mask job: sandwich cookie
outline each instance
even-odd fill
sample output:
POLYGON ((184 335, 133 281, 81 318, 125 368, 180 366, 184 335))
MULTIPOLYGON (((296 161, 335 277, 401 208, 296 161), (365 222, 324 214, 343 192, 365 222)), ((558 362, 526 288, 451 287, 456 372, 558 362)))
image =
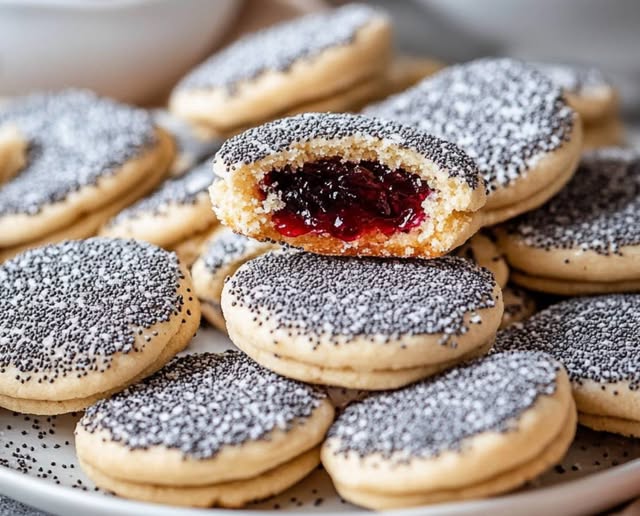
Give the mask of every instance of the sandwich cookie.
POLYGON ((594 149, 613 146, 622 146, 626 144, 626 137, 624 125, 622 121, 618 115, 614 115, 606 118, 596 124, 585 126, 585 131, 583 145, 585 149, 594 149))
POLYGON ((496 281, 501 288, 505 287, 508 281, 509 275, 509 269, 505 259, 493 239, 493 236, 486 232, 481 232, 475 234, 472 238, 463 245, 453 252, 455 255, 472 260, 482 267, 486 268, 493 274, 496 281))
POLYGON ((638 318, 640 311, 640 295, 628 294, 612 295, 571 299, 548 307, 521 324, 498 333, 495 350, 528 349, 541 350, 551 354, 565 366, 570 378, 580 423, 596 430, 616 433, 640 438, 640 352, 640 322, 638 318))
POLYGON ((424 57, 405 55, 401 55, 393 58, 386 74, 386 86, 378 99, 381 100, 392 94, 399 93, 413 86, 425 78, 430 76, 443 69, 446 65, 442 62, 435 59, 424 57))
POLYGON ((226 141, 214 159, 214 171, 221 179, 212 185, 210 192, 215 212, 221 222, 240 234, 260 240, 283 242, 315 253, 341 255, 403 256, 434 257, 442 255, 463 243, 475 233, 480 222, 478 211, 485 202, 484 184, 474 161, 455 145, 394 122, 350 114, 307 113, 256 127, 226 141))
POLYGON ((580 120, 564 99, 562 90, 532 66, 510 59, 482 59, 465 64, 449 67, 426 79, 411 89, 365 109, 365 114, 399 121, 459 145, 468 155, 475 159, 484 178, 487 190, 487 201, 483 211, 484 225, 491 225, 543 204, 568 182, 576 168, 582 143, 582 132, 580 120))
POLYGON ((27 251, 0 266, 0 380, 0 406, 19 412, 38 414, 56 414, 80 410, 99 399, 118 391, 156 371, 187 345, 197 329, 200 319, 199 303, 193 294, 190 277, 175 255, 149 244, 127 240, 94 238, 84 241, 71 241, 27 251))
POLYGON ((154 192, 125 209, 105 224, 99 233, 103 236, 129 238, 146 241, 167 249, 174 249, 187 240, 210 230, 217 221, 212 210, 207 190, 214 178, 210 163, 203 162, 183 175, 166 181, 154 192))
POLYGON ((514 282, 528 289, 562 295, 576 295, 640 290, 640 155, 634 150, 612 148, 592 152, 585 156, 575 177, 561 192, 544 206, 510 222, 498 232, 500 246, 513 269, 511 277, 514 282))
POLYGON ((502 320, 499 329, 503 329, 515 323, 523 321, 532 316, 536 311, 536 300, 525 290, 511 284, 502 288, 504 309, 502 320))
POLYGON ((209 126, 222 133, 233 132, 238 128, 254 125, 288 113, 311 111, 314 103, 352 95, 351 90, 360 87, 365 83, 382 79, 391 56, 391 31, 389 19, 381 11, 362 4, 350 4, 337 9, 315 13, 262 30, 244 37, 212 56, 183 79, 171 95, 170 108, 173 113, 194 123, 209 126))
POLYGON ((89 408, 76 427, 76 451, 82 468, 97 486, 127 498, 174 505, 240 507, 252 501, 265 498, 283 491, 303 478, 319 465, 319 446, 333 420, 334 409, 323 390, 281 377, 263 368, 239 351, 228 351, 222 354, 208 353, 187 355, 176 359, 154 375, 109 399, 102 400, 89 408))
POLYGON ((342 498, 358 505, 379 510, 491 496, 516 488, 539 475, 562 458, 570 445, 576 430, 576 412, 567 375, 563 368, 547 354, 538 352, 496 353, 400 390, 375 393, 346 407, 331 427, 321 453, 323 464, 342 498))
POLYGON ((225 280, 234 273, 244 263, 271 250, 279 249, 277 245, 267 242, 262 242, 237 234, 223 226, 219 226, 211 234, 202 247, 202 252, 193 265, 192 272, 195 293, 201 302, 202 314, 206 320, 221 331, 226 332, 226 327, 221 308, 221 296, 225 280))
POLYGON ((173 143, 166 133, 156 128, 147 112, 114 102, 85 91, 68 90, 60 93, 27 96, 14 101, 0 113, 0 126, 15 126, 28 144, 26 164, 15 178, 0 187, 0 254, 5 259, 28 247, 34 247, 55 240, 84 237, 94 234, 105 220, 155 187, 163 178, 173 157, 173 143))
POLYGON ((375 390, 399 387, 443 370, 471 357, 484 354, 490 348, 502 316, 502 301, 500 288, 490 272, 463 258, 445 257, 435 260, 412 260, 333 257, 291 251, 265 254, 244 264, 225 284, 222 294, 222 307, 229 336, 233 343, 263 365, 282 375, 308 382, 351 388, 375 390))

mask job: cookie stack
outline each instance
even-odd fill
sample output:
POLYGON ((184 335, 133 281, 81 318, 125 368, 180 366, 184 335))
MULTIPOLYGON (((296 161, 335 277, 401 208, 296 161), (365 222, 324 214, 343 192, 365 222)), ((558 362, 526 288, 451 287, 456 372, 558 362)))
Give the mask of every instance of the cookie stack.
POLYGON ((312 14, 247 35, 212 56, 184 78, 173 91, 170 101, 170 110, 177 115, 216 134, 227 135, 237 133, 248 127, 288 114, 315 111, 346 111, 358 108, 380 95, 387 83, 386 74, 391 57, 391 28, 389 18, 381 11, 362 4, 349 4, 340 8, 312 14))
POLYGON ((106 220, 154 188, 164 178, 173 157, 173 143, 167 134, 156 127, 148 113, 86 92, 72 90, 54 94, 34 95, 14 100, 0 112, 0 178, 14 177, 0 186, 0 263, 24 250, 64 239, 83 238, 93 235, 106 220))
POLYGON ((110 237, 129 238, 146 241, 167 249, 176 251, 184 263, 190 266, 198 255, 200 246, 216 224, 216 218, 211 209, 207 189, 213 180, 213 174, 209 163, 203 162, 178 177, 167 180, 151 194, 123 210, 105 224, 100 231, 101 235, 110 237))
POLYGON ((624 131, 623 124, 618 111, 618 95, 616 89, 598 69, 585 67, 555 64, 537 64, 536 66, 556 84, 563 89, 568 102, 580 116, 584 125, 584 148, 594 148, 619 145, 624 144, 624 131))

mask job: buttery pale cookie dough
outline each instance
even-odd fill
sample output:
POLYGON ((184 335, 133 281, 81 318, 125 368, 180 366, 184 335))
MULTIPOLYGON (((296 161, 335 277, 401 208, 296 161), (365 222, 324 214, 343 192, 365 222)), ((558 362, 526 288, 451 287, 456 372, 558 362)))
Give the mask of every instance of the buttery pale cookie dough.
POLYGON ((15 176, 26 163, 27 146, 27 142, 18 129, 12 125, 0 126, 0 185, 15 176))
POLYGON ((504 59, 482 59, 465 64, 446 68, 406 91, 365 109, 364 114, 396 120, 457 144, 476 161, 486 183, 487 201, 483 209, 484 225, 491 225, 538 206, 554 195, 571 177, 577 165, 582 144, 582 131, 580 119, 564 99, 562 90, 532 66, 514 60, 504 59))
POLYGON ((536 301, 526 290, 510 284, 502 289, 503 295, 504 310, 502 320, 499 329, 503 329, 515 323, 524 321, 533 315, 536 311, 536 301))
POLYGON ((592 152, 585 155, 573 180, 555 197, 542 207, 511 221, 498 231, 499 244, 512 268, 511 277, 514 282, 527 288, 555 294, 568 295, 640 290, 640 156, 636 150, 612 148, 592 152))
POLYGON ((585 149, 593 149, 614 146, 624 146, 626 138, 624 126, 622 120, 616 115, 594 123, 584 126, 584 138, 583 145, 585 149))
POLYGON ((145 243, 128 240, 95 238, 82 241, 69 241, 28 251, 0 266, 0 376, 0 406, 19 412, 42 414, 54 414, 81 410, 95 401, 121 389, 160 368, 187 345, 197 329, 200 319, 199 304, 193 293, 189 274, 174 254, 145 243))
POLYGON ((501 252, 494 241, 493 236, 486 232, 481 232, 476 234, 462 246, 454 251, 454 255, 473 260, 479 265, 488 269, 493 274, 496 281, 501 288, 505 287, 508 281, 509 275, 509 268, 501 252))
POLYGON ((379 510, 490 496, 518 487, 543 472, 562 458, 573 439, 576 425, 576 412, 566 371, 546 353, 517 351, 490 355, 400 390, 375 393, 346 407, 331 427, 321 452, 322 462, 342 497, 358 505, 379 510))
POLYGON ((331 257, 293 251, 267 253, 244 264, 224 285, 221 303, 229 336, 233 343, 260 363, 282 375, 309 382, 352 388, 375 390, 398 387, 436 373, 468 358, 487 353, 502 318, 502 301, 500 288, 490 272, 463 258, 447 257, 432 260, 331 257))
POLYGON ((223 132, 267 120, 319 99, 328 99, 337 92, 344 92, 364 82, 383 76, 391 56, 391 31, 389 19, 380 11, 362 4, 351 4, 339 8, 311 14, 292 21, 285 22, 244 37, 212 56, 183 79, 173 91, 170 101, 170 108, 173 113, 194 123, 206 125, 223 132))
POLYGON ((172 248, 197 234, 212 228, 216 222, 207 191, 214 178, 210 163, 205 161, 181 176, 167 180, 154 192, 120 212, 101 229, 100 234, 104 236, 136 239, 146 241, 167 249, 172 248))
POLYGON ((33 95, 16 99, 0 113, 0 126, 10 124, 16 127, 29 145, 25 165, 17 176, 0 187, 0 248, 10 248, 37 241, 80 222, 83 216, 108 207, 153 176, 159 183, 173 158, 173 143, 166 133, 156 127, 148 113, 81 90, 67 90, 59 93, 33 95))
POLYGON ((474 161, 455 145, 392 121, 351 114, 309 113, 279 120, 254 128, 226 141, 214 159, 214 172, 221 178, 209 188, 214 210, 220 221, 237 232, 256 239, 281 242, 320 254, 436 257, 444 254, 463 243, 475 233, 480 223, 479 210, 485 202, 484 184, 474 161))
POLYGON ((551 306, 522 323, 499 333, 495 345, 496 351, 523 349, 544 351, 552 355, 566 367, 571 382, 581 424, 598 430, 612 432, 640 438, 640 295, 628 294, 612 295, 571 299, 551 306))
POLYGON ((202 314, 210 323, 220 330, 226 332, 225 322, 221 309, 221 296, 225 280, 235 272, 244 263, 271 250, 279 249, 277 245, 267 242, 261 242, 235 233, 228 228, 220 225, 211 234, 202 247, 202 251, 199 258, 193 263, 192 271, 194 290, 201 303, 202 314))
POLYGON ((242 352, 228 351, 221 354, 208 353, 187 355, 176 359, 156 374, 109 399, 100 401, 88 409, 76 427, 76 449, 82 468, 97 485, 128 498, 181 505, 238 507, 283 491, 304 477, 319 464, 318 448, 333 420, 334 410, 324 390, 281 377, 260 366, 242 352))

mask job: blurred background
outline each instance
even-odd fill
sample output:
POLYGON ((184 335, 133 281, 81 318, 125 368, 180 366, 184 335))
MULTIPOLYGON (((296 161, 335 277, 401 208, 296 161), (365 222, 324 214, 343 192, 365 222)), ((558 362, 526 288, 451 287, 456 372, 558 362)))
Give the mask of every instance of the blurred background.
MULTIPOLYGON (((342 2, 324 0, 0 0, 0 95, 15 95, 34 89, 84 86, 124 100, 147 105, 161 103, 172 85, 189 69, 219 46, 243 33, 277 21, 342 2)), ((371 0, 390 12, 396 23, 396 44, 400 51, 414 55, 438 58, 448 63, 464 61, 483 55, 506 55, 530 59, 595 65, 604 70, 621 91, 624 117, 629 121, 640 120, 640 0, 371 0)))

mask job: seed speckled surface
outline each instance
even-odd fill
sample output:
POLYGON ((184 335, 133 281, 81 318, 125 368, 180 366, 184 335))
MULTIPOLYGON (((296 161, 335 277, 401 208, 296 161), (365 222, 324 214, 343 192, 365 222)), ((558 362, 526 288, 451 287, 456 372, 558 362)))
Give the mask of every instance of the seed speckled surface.
POLYGON ((465 441, 485 432, 502 432, 517 431, 518 418, 535 404, 539 397, 551 395, 556 391, 557 364, 547 353, 519 352, 496 354, 473 361, 437 376, 398 390, 371 394, 362 401, 354 402, 346 407, 329 430, 328 439, 338 439, 338 445, 334 452, 338 454, 354 452, 363 457, 376 453, 396 463, 407 462, 414 458, 433 458, 446 451, 465 450, 465 441))
POLYGON ((79 377, 91 372, 101 372, 109 367, 114 354, 140 351, 141 346, 135 343, 134 332, 168 320, 182 311, 183 299, 177 292, 182 275, 175 255, 149 244, 128 240, 95 238, 84 241, 69 241, 28 251, 0 265, 0 375, 9 367, 18 371, 15 380, 24 383, 31 381, 54 383, 57 378, 74 375, 79 377))
POLYGON ((455 337, 466 333, 469 328, 464 320, 464 315, 471 315, 471 324, 482 324, 480 310, 496 306, 493 291, 496 283, 490 272, 463 258, 447 257, 432 260, 329 257, 299 252, 283 252, 263 255, 247 263, 232 276, 227 285, 229 299, 237 305, 247 308, 256 316, 292 333, 316 339, 323 335, 337 342, 345 343, 359 336, 373 337, 381 336, 389 340, 407 335, 442 334, 442 344, 455 345, 455 337))
POLYGON ((206 246, 202 253, 202 257, 205 267, 212 273, 216 273, 221 267, 241 261, 247 256, 256 252, 261 248, 267 249, 270 245, 244 236, 233 232, 230 229, 224 228, 206 246))
POLYGON ((494 348, 499 351, 521 349, 545 351, 553 356, 565 366, 572 381, 591 380, 602 383, 613 383, 627 380, 634 391, 640 387, 640 295, 626 294, 592 297, 576 298, 555 304, 536 314, 523 323, 517 324, 499 333, 494 348))
POLYGON ((286 72, 297 62, 301 60, 309 61, 316 58, 327 49, 349 45, 355 38, 358 31, 373 20, 384 15, 380 11, 363 4, 350 4, 340 8, 312 14, 259 31, 244 37, 212 56, 186 76, 178 85, 178 89, 224 89, 229 93, 235 93, 238 83, 251 80, 267 72, 286 72))
POLYGON ((87 432, 107 431, 111 439, 130 449, 144 449, 157 446, 180 450, 186 458, 205 459, 213 457, 226 446, 235 446, 264 439, 274 430, 288 431, 306 420, 327 396, 322 389, 282 377, 264 368, 239 351, 227 351, 220 354, 210 353, 194 354, 175 359, 156 374, 110 398, 99 402, 88 409, 79 424, 87 432))
POLYGON ((207 161, 195 167, 183 175, 174 179, 166 180, 159 188, 143 199, 123 210, 109 222, 110 226, 132 219, 143 214, 156 214, 165 212, 172 205, 185 205, 194 204, 199 197, 207 194, 207 190, 215 178, 211 167, 211 163, 207 161))
POLYGON ((622 254, 621 247, 640 245, 640 154, 635 150, 612 148, 592 152, 584 156, 575 176, 561 192, 540 208, 517 218, 507 224, 507 231, 529 247, 545 249, 577 249, 593 251, 601 255, 622 254))
POLYGON ((565 91, 570 93, 582 95, 587 95, 598 92, 600 90, 612 88, 612 84, 599 69, 592 67, 577 65, 573 65, 554 63, 530 63, 550 78, 554 83, 565 91))
POLYGON ((29 141, 29 147, 26 167, 11 181, 0 187, 0 215, 15 214, 37 214, 47 205, 63 201, 72 193, 86 186, 93 186, 102 177, 110 176, 125 163, 139 156, 156 141, 154 124, 149 113, 143 110, 133 108, 82 90, 67 90, 61 93, 39 94, 18 98, 0 111, 0 127, 6 123, 15 125, 29 141))
POLYGON ((533 67, 515 60, 504 59, 482 59, 447 68, 406 91, 365 109, 364 114, 396 120, 457 144, 476 161, 485 181, 488 193, 507 186, 524 174, 545 154, 560 148, 570 138, 574 122, 574 113, 567 105, 558 86, 533 67))
POLYGON ((335 140, 356 136, 368 139, 374 146, 376 140, 405 149, 413 150, 448 173, 449 177, 459 178, 475 189, 481 182, 478 169, 474 161, 457 146, 397 122, 353 114, 317 113, 307 113, 274 121, 248 130, 226 141, 216 155, 216 161, 221 161, 230 171, 244 164, 250 164, 273 154, 287 150, 295 143, 311 141, 316 139, 335 140))

